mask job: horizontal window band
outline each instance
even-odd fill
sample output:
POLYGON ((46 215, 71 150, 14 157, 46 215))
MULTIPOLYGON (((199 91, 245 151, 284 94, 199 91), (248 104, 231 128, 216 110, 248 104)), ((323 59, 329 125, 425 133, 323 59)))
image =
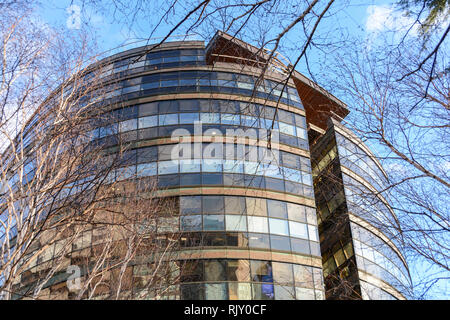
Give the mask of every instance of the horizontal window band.
POLYGON ((314 199, 307 198, 302 196, 272 191, 235 187, 201 187, 176 188, 172 189, 160 190, 155 191, 155 196, 160 197, 168 197, 188 195, 218 195, 241 196, 246 196, 278 200, 283 201, 290 202, 315 208, 315 203, 314 199))
MULTIPOLYGON (((270 100, 254 97, 255 98, 233 94, 217 93, 202 93, 188 93, 164 94, 132 99, 126 101, 120 102, 119 106, 113 104, 108 108, 104 110, 107 111, 123 108, 131 105, 142 104, 152 102, 170 100, 195 99, 213 99, 231 101, 236 101, 250 103, 254 103, 277 108, 277 102, 270 100)), ((295 113, 304 116, 307 114, 304 110, 293 107, 280 102, 278 105, 279 109, 295 113)))

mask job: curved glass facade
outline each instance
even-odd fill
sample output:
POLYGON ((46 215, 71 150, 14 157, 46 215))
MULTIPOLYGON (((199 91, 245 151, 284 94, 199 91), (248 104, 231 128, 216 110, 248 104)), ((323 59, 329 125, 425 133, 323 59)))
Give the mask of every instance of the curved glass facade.
MULTIPOLYGON (((343 236, 322 242, 322 256, 325 276, 329 287, 334 287, 336 278, 346 280, 354 291, 348 298, 377 299, 403 299, 411 294, 411 281, 405 260, 395 244, 395 235, 390 231, 396 223, 395 215, 386 198, 389 195, 385 191, 388 182, 384 172, 371 152, 352 132, 333 120, 327 132, 313 148, 313 172, 322 239, 339 229, 343 236)), ((343 293, 336 293, 335 299, 343 293)))
MULTIPOLYGON (((175 216, 155 221, 155 232, 163 234, 169 230, 180 234, 179 251, 204 249, 205 254, 200 258, 174 260, 181 275, 180 282, 162 298, 191 299, 323 299, 324 295, 320 262, 320 249, 314 201, 305 114, 297 92, 292 83, 283 89, 282 74, 278 80, 269 78, 257 83, 257 75, 242 71, 222 72, 206 66, 204 48, 184 49, 171 48, 144 55, 135 50, 135 56, 123 58, 119 56, 103 65, 99 74, 103 82, 96 91, 106 90, 105 99, 96 102, 95 106, 106 110, 89 135, 92 142, 103 147, 106 157, 115 157, 116 144, 126 142, 129 146, 121 157, 120 167, 112 171, 108 177, 109 181, 132 181, 137 178, 154 181, 161 191, 172 190, 170 197, 176 201, 179 212, 175 216), (200 136, 204 141, 190 143, 200 136), (267 147, 269 139, 275 146, 267 147), (181 144, 172 139, 184 139, 181 144)), ((94 235, 84 235, 82 244, 77 243, 72 252, 84 251, 94 244, 94 235)), ((140 298, 139 286, 143 266, 135 265, 132 270, 137 283, 132 292, 140 298)), ((32 127, 28 126, 25 138, 32 141, 32 127)), ((88 105, 86 99, 81 105, 88 105)))
MULTIPOLYGON (((126 288, 132 298, 182 299, 258 299, 265 300, 347 298, 333 294, 335 277, 349 280, 354 293, 351 298, 378 299, 402 298, 403 289, 410 286, 408 270, 403 258, 395 247, 382 236, 372 231, 369 216, 383 221, 392 217, 390 206, 382 201, 374 204, 370 197, 360 198, 355 185, 373 195, 373 189, 381 191, 387 182, 384 174, 372 156, 342 133, 330 131, 310 147, 307 134, 312 133, 295 82, 281 73, 271 72, 261 80, 256 68, 247 68, 234 63, 208 64, 204 46, 198 43, 183 42, 163 46, 148 53, 148 48, 133 49, 100 62, 84 77, 102 79, 91 95, 92 100, 82 99, 79 107, 95 102, 92 107, 103 112, 88 135, 89 142, 102 148, 106 164, 117 154, 117 144, 126 143, 128 148, 121 155, 120 165, 107 175, 107 181, 132 183, 138 179, 154 183, 160 192, 157 197, 168 197, 175 203, 176 213, 170 217, 163 215, 151 222, 153 232, 163 235, 168 232, 177 233, 179 256, 168 262, 180 279, 160 296, 149 296, 143 289, 150 273, 145 264, 135 263, 130 268, 131 285, 126 288), (337 172, 338 181, 324 177, 323 171, 337 172), (344 223, 329 222, 337 213, 341 217, 345 211, 344 223), (385 289, 374 278, 394 289, 385 289), (190 258, 185 252, 195 253, 190 258)), ((95 229, 84 233, 72 246, 70 263, 75 264, 77 255, 88 256, 101 239, 101 231, 95 229)), ((54 247, 38 261, 33 262, 23 279, 29 286, 38 276, 34 271, 41 263, 52 259, 54 247)), ((26 148, 33 140, 33 126, 40 121, 36 115, 26 126, 24 138, 26 148)), ((59 274, 44 287, 52 289, 67 280, 67 276, 59 274)))

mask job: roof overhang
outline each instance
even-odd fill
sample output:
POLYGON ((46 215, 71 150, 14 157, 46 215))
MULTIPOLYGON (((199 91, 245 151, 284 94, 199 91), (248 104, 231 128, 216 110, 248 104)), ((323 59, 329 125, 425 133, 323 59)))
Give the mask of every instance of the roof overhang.
MULTIPOLYGON (((339 120, 339 121, 347 116, 349 111, 345 103, 342 102, 313 81, 294 69, 291 74, 291 79, 293 80, 301 100, 305 108, 306 114, 307 122, 321 129, 326 130, 329 117, 339 120)), ((270 54, 268 50, 255 47, 222 31, 217 31, 209 43, 206 48, 206 60, 208 64, 213 64, 216 62, 222 62, 242 64, 260 68, 267 64, 270 54)), ((271 61, 277 67, 281 69, 285 69, 286 73, 293 68, 291 65, 285 65, 273 55, 275 61, 271 61)))

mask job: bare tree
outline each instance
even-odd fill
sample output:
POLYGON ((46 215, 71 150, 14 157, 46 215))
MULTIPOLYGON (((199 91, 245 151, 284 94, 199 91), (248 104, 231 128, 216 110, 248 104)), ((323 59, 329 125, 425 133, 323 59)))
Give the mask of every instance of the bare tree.
POLYGON ((0 217, 0 291, 4 299, 19 298, 67 298, 70 291, 65 281, 69 276, 66 269, 73 265, 85 273, 77 275, 84 280, 73 298, 91 298, 105 292, 97 290, 108 274, 109 297, 116 299, 124 297, 122 292, 130 290, 132 277, 130 273, 137 259, 147 259, 153 273, 146 277, 148 283, 163 278, 167 281, 159 286, 161 293, 176 282, 176 269, 173 277, 161 277, 178 242, 173 214, 178 208, 170 204, 172 199, 159 199, 153 180, 145 179, 131 182, 139 173, 129 171, 128 144, 124 142, 123 134, 103 102, 107 97, 107 89, 114 89, 114 83, 107 87, 103 86, 101 75, 103 64, 87 67, 96 58, 86 56, 90 49, 82 31, 77 39, 65 39, 66 35, 36 22, 29 8, 12 6, 2 11, 1 109, 0 131, 4 147, 0 159, 1 172, 0 217), (99 127, 107 125, 110 134, 102 140, 98 138, 99 127), (113 149, 105 147, 105 139, 113 142, 113 149), (152 226, 157 227, 160 233, 147 231, 152 226), (163 207, 166 215, 160 215, 163 207))

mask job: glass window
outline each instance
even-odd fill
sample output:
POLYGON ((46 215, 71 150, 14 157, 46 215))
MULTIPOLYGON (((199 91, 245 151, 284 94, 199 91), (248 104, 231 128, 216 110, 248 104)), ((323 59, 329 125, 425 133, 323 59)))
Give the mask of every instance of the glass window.
POLYGON ((221 116, 221 120, 222 124, 236 125, 240 125, 240 115, 238 114, 222 114, 221 116))
POLYGON ((234 283, 230 282, 229 284, 228 282, 229 292, 229 300, 250 300, 252 299, 251 292, 251 284, 249 283, 234 283))
POLYGON ((223 170, 224 172, 239 173, 243 173, 243 164, 233 160, 224 160, 223 163, 223 170))
POLYGON ((246 232, 247 230, 247 223, 246 216, 244 215, 227 215, 226 218, 226 230, 229 231, 241 231, 246 232))
MULTIPOLYGON (((198 111, 199 109, 199 104, 198 100, 179 100, 179 107, 180 111, 198 111)), ((195 79, 188 79, 190 80, 194 80, 195 82, 195 79)))
POLYGON ((295 127, 291 125, 281 122, 279 122, 279 126, 280 132, 286 134, 294 136, 295 134, 295 127))
POLYGON ((204 300, 204 284, 182 284, 181 287, 181 296, 183 300, 204 300))
POLYGON ((135 166, 131 166, 129 167, 125 167, 116 169, 116 178, 117 180, 121 180, 128 179, 134 177, 136 173, 135 171, 136 167, 135 166))
POLYGON ((275 300, 295 300, 295 291, 293 286, 288 286, 274 285, 275 296, 275 300))
POLYGON ((201 172, 200 171, 200 161, 198 160, 180 160, 180 173, 201 172))
POLYGON ((302 180, 303 184, 310 185, 308 186, 312 186, 312 179, 311 174, 304 172, 302 172, 302 180))
POLYGON ((257 282, 273 282, 273 278, 272 269, 271 263, 268 261, 250 260, 251 271, 251 275, 252 281, 257 282))
POLYGON ((139 128, 141 129, 143 128, 154 127, 158 125, 158 117, 156 116, 146 116, 148 117, 143 117, 138 119, 139 123, 139 128))
POLYGON ((159 126, 172 125, 178 124, 178 114, 161 114, 163 115, 159 115, 159 126))
POLYGON ((273 300, 274 298, 274 291, 273 284, 269 283, 262 284, 254 283, 252 284, 253 290, 253 299, 256 300, 273 300))
POLYGON ((270 235, 271 246, 272 250, 276 250, 289 251, 291 250, 290 245, 290 239, 287 237, 275 235, 270 235))
POLYGON ((185 196, 180 198, 180 213, 183 214, 194 214, 201 213, 201 196, 185 196))
POLYGON ((227 245, 229 246, 244 247, 248 247, 248 237, 246 233, 240 232, 238 233, 235 232, 231 233, 227 233, 227 245))
POLYGON ((152 81, 154 82, 144 83, 141 85, 141 90, 143 90, 154 89, 159 88, 159 81, 152 81))
POLYGON ((310 250, 309 241, 303 239, 299 239, 291 238, 291 241, 292 251, 296 253, 309 254, 310 254, 310 250))
POLYGON ((306 130, 299 127, 296 127, 297 138, 298 137, 302 139, 307 140, 307 134, 306 130))
POLYGON ((294 281, 293 274, 292 264, 288 263, 272 262, 274 283, 278 284, 287 285, 293 285, 294 281))
POLYGON ((181 216, 181 230, 186 231, 200 231, 202 228, 202 216, 200 215, 193 215, 189 216, 181 216))
POLYGON ((158 174, 171 174, 178 173, 178 161, 162 161, 158 162, 158 174))
POLYGON ((208 300, 226 300, 228 299, 226 283, 220 283, 212 284, 208 283, 206 284, 205 285, 205 299, 208 300))
POLYGON ((296 300, 314 300, 315 298, 314 291, 313 289, 309 289, 297 287, 295 288, 296 294, 296 300))
POLYGON ((319 241, 318 236, 317 227, 310 225, 308 225, 308 230, 309 238, 310 240, 318 242, 319 241))
POLYGON ((158 159, 159 161, 172 160, 172 151, 176 145, 159 145, 158 148, 158 159))
POLYGON ((268 233, 268 223, 267 218, 263 217, 251 216, 247 216, 248 222, 248 228, 249 232, 264 233, 268 233))
POLYGON ((222 172, 222 159, 203 159, 202 162, 202 172, 222 172))
POLYGON ((228 260, 227 265, 227 280, 232 281, 239 281, 241 282, 246 281, 250 281, 250 265, 249 260, 228 260))
POLYGON ((314 287, 313 278, 313 270, 311 267, 307 266, 294 264, 293 266, 294 276, 295 285, 297 286, 309 288, 313 288, 314 287))
POLYGON ((119 131, 121 132, 125 132, 138 129, 137 128, 137 119, 132 119, 124 121, 123 121, 119 123, 119 131))
POLYGON ((204 280, 207 281, 223 281, 227 280, 226 277, 226 261, 224 260, 205 260, 204 263, 204 280))
POLYGON ((223 213, 224 211, 224 201, 223 196, 203 196, 203 201, 202 199, 203 205, 203 213, 223 213))
POLYGON ((282 201, 272 200, 267 200, 268 214, 271 218, 272 217, 287 219, 287 210, 286 203, 282 201))
POLYGON ((157 163, 155 162, 151 163, 149 163, 141 164, 137 165, 137 176, 140 177, 153 176, 157 174, 157 163))
POLYGON ((208 174, 202 174, 202 183, 206 185, 222 185, 223 183, 223 178, 222 174, 210 173, 208 174))
POLYGON ((244 214, 246 209, 245 202, 245 197, 244 197, 225 196, 225 212, 228 214, 244 214))
POLYGON ((306 216, 308 224, 317 225, 317 223, 316 210, 313 208, 307 207, 305 208, 306 216))
POLYGON ((180 86, 196 86, 197 84, 197 79, 193 78, 194 79, 180 79, 180 86))
POLYGON ((267 216, 267 208, 266 199, 257 198, 253 198, 247 197, 246 200, 247 215, 263 216, 267 216))
POLYGON ((249 233, 248 237, 249 241, 249 247, 252 248, 270 249, 270 240, 268 235, 266 234, 249 233))
POLYGON ((302 223, 291 221, 289 221, 290 236, 295 237, 304 239, 308 239, 308 234, 307 225, 302 223))
POLYGON ((220 230, 224 230, 224 216, 222 215, 203 215, 203 230, 212 231, 220 230))
POLYGON ((161 87, 177 87, 178 85, 178 79, 173 79, 171 80, 162 80, 161 83, 161 87))
POLYGON ((257 118, 255 117, 243 115, 241 117, 241 121, 243 126, 251 127, 255 127, 255 128, 259 127, 259 122, 257 118))
POLYGON ((288 219, 290 220, 302 222, 306 222, 305 210, 304 206, 303 206, 296 204, 291 203, 287 203, 288 219))
POLYGON ((220 114, 216 113, 201 113, 200 116, 200 121, 203 123, 214 123, 219 124, 220 122, 220 114))
POLYGON ((192 125, 195 121, 199 121, 199 114, 197 113, 181 113, 180 116, 180 123, 183 124, 192 123, 192 125))
POLYGON ((287 237, 289 234, 288 225, 288 221, 284 220, 278 219, 269 218, 269 222, 270 232, 272 234, 286 235, 287 237))

